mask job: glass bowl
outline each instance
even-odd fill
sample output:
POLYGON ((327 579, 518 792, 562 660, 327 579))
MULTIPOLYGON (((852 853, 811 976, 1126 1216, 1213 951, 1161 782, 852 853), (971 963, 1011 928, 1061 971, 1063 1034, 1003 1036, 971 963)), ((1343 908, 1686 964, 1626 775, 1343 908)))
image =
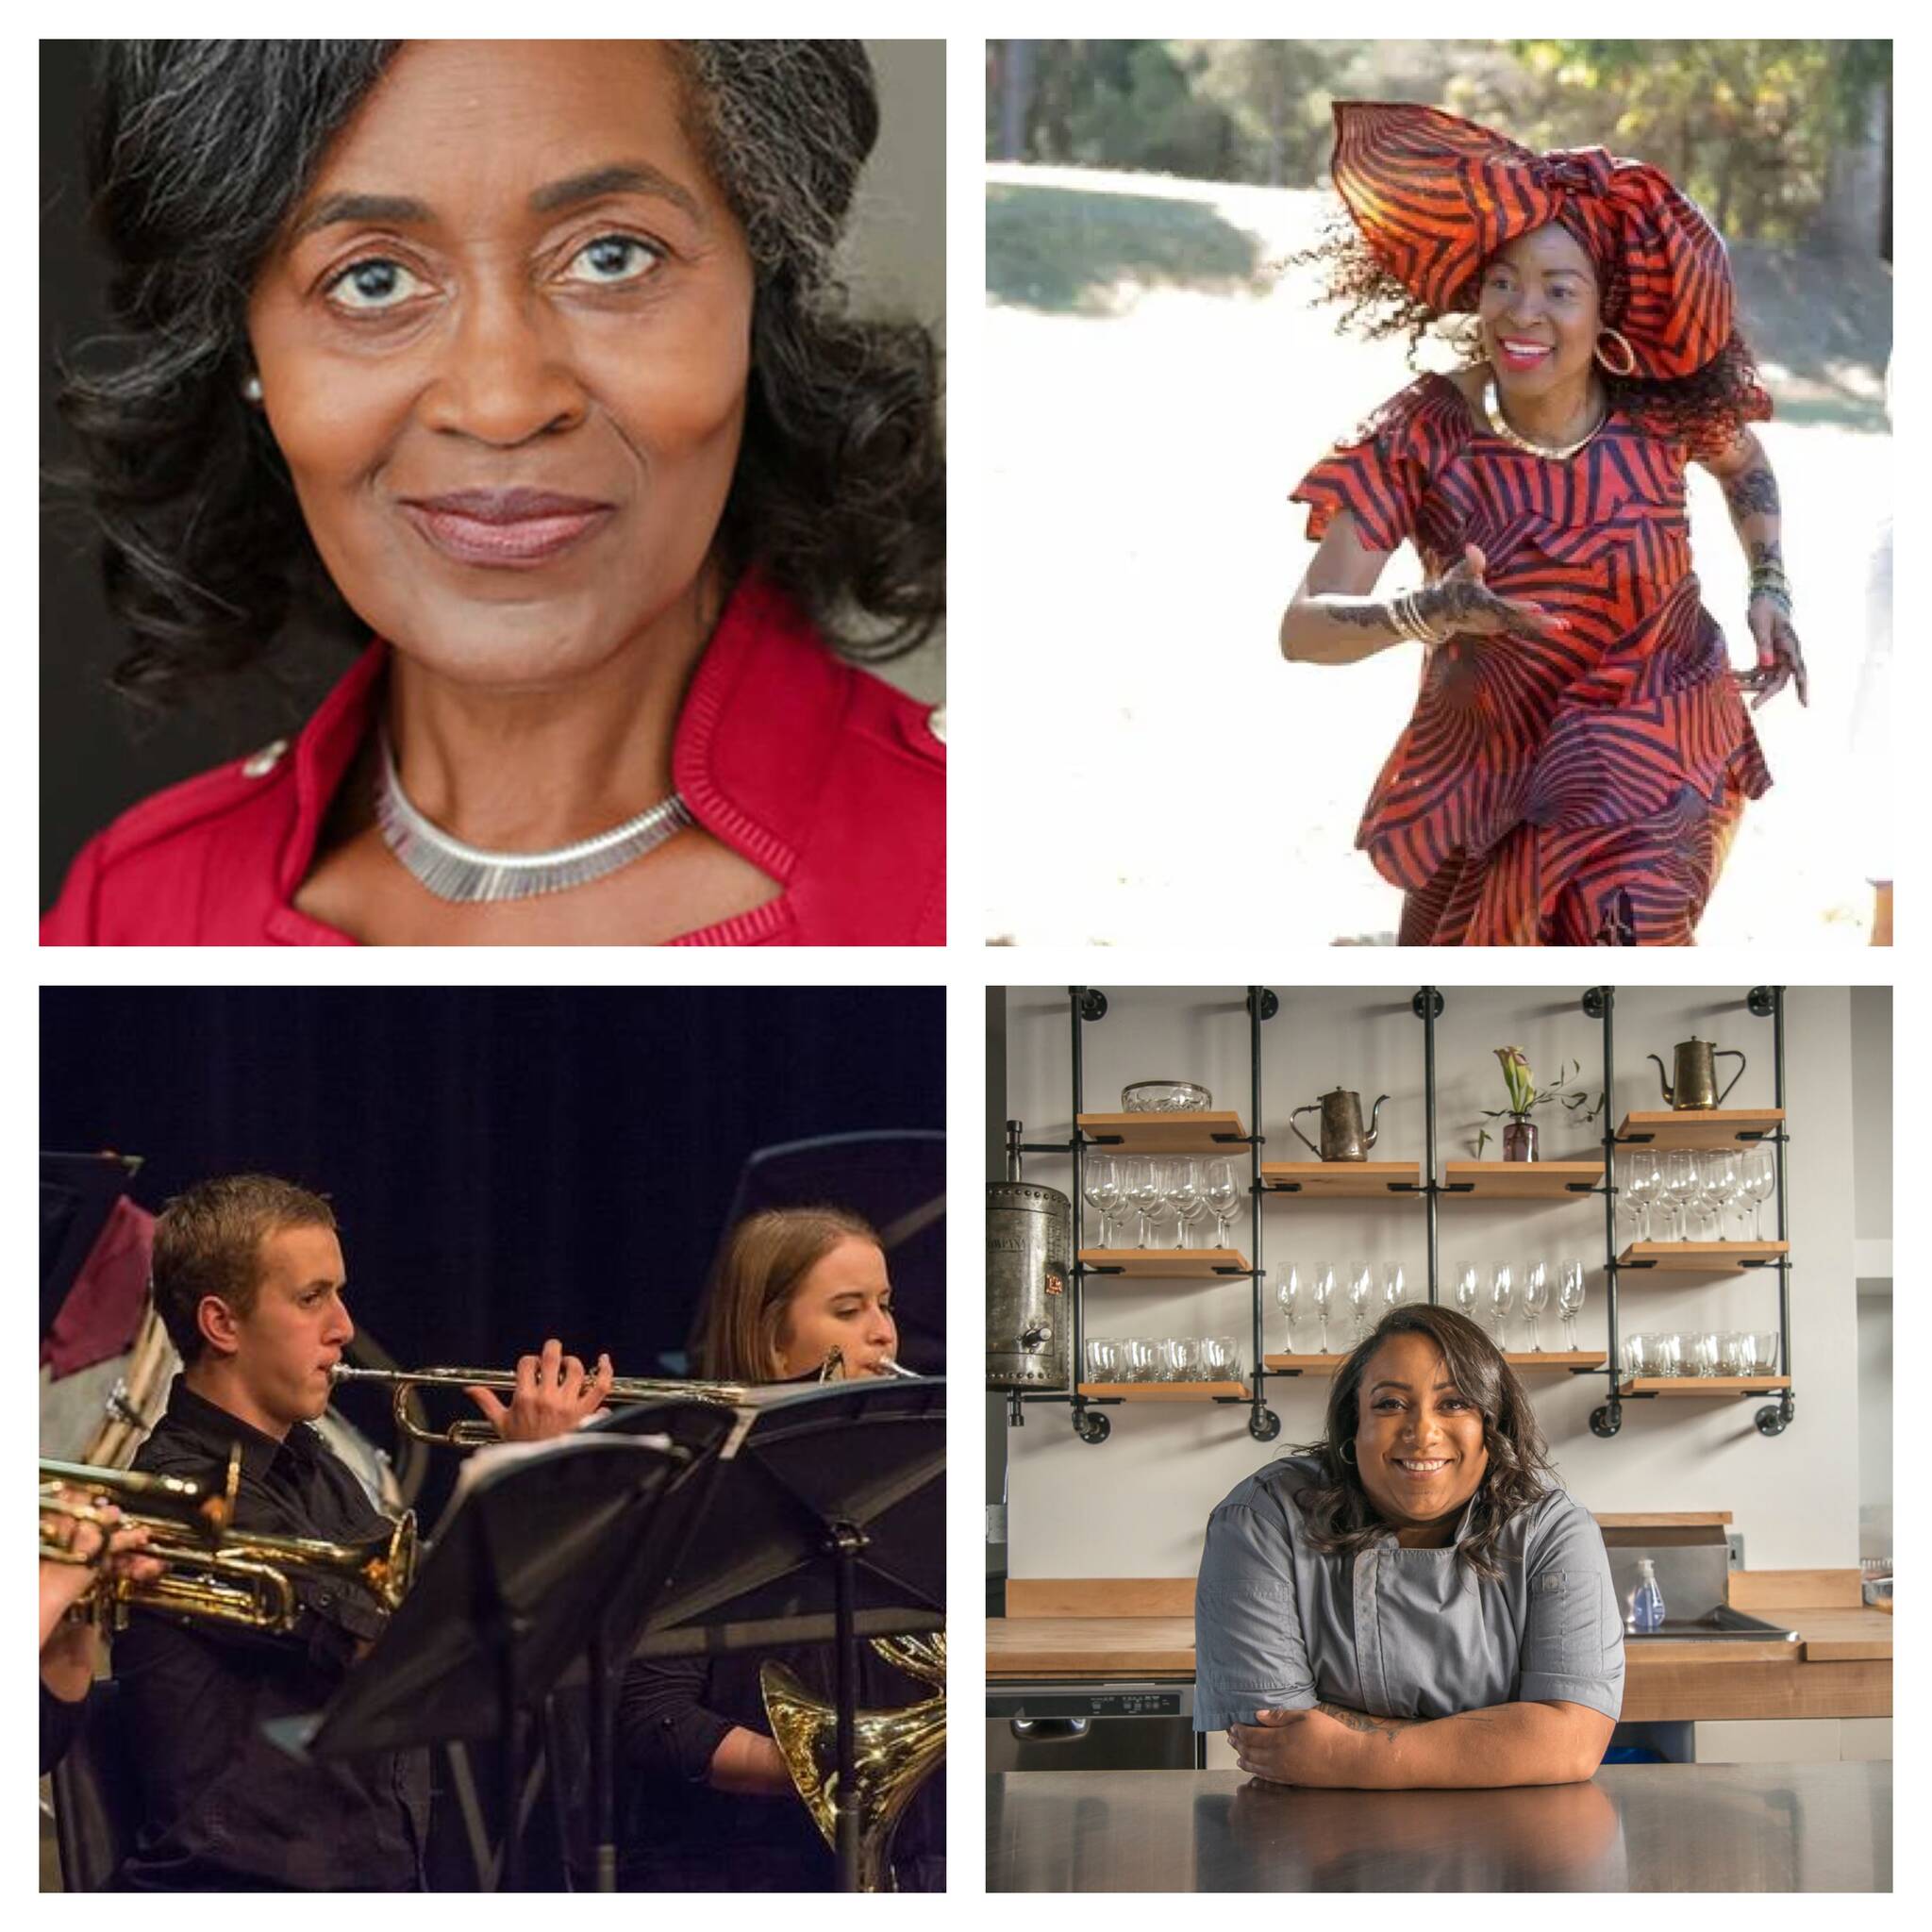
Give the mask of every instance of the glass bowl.
POLYGON ((1206 1088, 1191 1082, 1173 1080, 1149 1080, 1130 1084, 1123 1090, 1121 1104, 1124 1112, 1205 1111, 1211 1108, 1211 1094, 1206 1088))

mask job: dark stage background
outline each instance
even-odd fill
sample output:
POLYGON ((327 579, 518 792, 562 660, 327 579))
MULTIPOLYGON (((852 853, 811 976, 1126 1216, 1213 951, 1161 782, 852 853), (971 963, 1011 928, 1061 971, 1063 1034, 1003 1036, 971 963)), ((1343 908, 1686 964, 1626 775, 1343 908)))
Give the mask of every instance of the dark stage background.
MULTIPOLYGON (((621 1374, 661 1374, 660 1353, 681 1349, 745 1158, 758 1147, 846 1130, 944 1128, 944 989, 758 989, 67 988, 42 991, 42 1147, 72 1153, 110 1149, 146 1158, 131 1192, 152 1210, 191 1181, 227 1171, 266 1170, 328 1193, 341 1224, 351 1317, 404 1364, 508 1367, 553 1332, 587 1360, 608 1348, 621 1374)), ((942 1307, 905 1312, 939 1330, 942 1307)))

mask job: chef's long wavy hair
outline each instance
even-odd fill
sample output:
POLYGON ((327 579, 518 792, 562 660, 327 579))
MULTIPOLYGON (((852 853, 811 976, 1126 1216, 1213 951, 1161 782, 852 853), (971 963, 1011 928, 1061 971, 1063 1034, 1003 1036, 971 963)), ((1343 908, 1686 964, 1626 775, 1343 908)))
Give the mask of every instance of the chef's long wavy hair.
POLYGON ((1362 1485, 1357 1465, 1338 1453, 1357 1435, 1361 1390, 1367 1368, 1378 1346, 1394 1335, 1420 1334, 1440 1348, 1458 1391, 1479 1409, 1489 1461, 1459 1553, 1478 1575, 1494 1580, 1504 1574, 1493 1549, 1507 1520, 1557 1485, 1525 1391, 1505 1358, 1479 1326, 1456 1310, 1424 1304, 1391 1310, 1344 1361, 1331 1385, 1323 1441, 1301 1445, 1292 1453, 1318 1458, 1324 1476, 1297 1492, 1310 1548, 1325 1553, 1357 1552, 1388 1530, 1362 1485))
MULTIPOLYGON (((402 41, 104 41, 84 127, 90 225, 108 256, 108 302, 120 330, 85 370, 58 356, 56 403, 79 456, 48 475, 50 505, 81 512, 98 550, 108 602, 130 641, 114 680, 127 693, 165 704, 209 676, 256 665, 288 631, 359 645, 370 634, 326 574, 266 420, 241 393, 252 365, 244 323, 250 285, 328 148, 406 44, 402 41)), ((859 41, 673 42, 691 133, 744 230, 757 274, 745 437, 717 543, 730 575, 756 564, 848 656, 880 659, 914 647, 944 615, 944 480, 937 346, 923 322, 863 318, 850 311, 835 257, 880 119, 873 68, 859 41)))

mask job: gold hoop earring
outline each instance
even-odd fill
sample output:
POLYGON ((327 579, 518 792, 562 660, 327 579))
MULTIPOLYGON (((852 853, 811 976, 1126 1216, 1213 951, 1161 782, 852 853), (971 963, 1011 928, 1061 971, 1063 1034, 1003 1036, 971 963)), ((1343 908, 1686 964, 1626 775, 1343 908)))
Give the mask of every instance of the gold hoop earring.
POLYGON ((1634 374, 1637 366, 1635 351, 1627 339, 1617 330, 1606 328, 1599 331, 1595 351, 1597 360, 1607 373, 1620 377, 1628 377, 1634 374), (1603 343, 1605 336, 1621 345, 1624 360, 1621 368, 1604 356, 1603 343))

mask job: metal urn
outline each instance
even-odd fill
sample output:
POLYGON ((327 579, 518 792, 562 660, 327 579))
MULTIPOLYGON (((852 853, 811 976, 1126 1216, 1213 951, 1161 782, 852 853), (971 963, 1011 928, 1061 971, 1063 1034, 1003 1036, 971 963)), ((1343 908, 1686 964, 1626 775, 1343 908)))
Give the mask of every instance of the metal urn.
POLYGON ((1662 1060, 1655 1054, 1647 1056, 1658 1068, 1663 1098, 1673 1110, 1710 1110, 1720 1106, 1745 1071, 1745 1055, 1736 1050, 1721 1050, 1694 1036, 1690 1041, 1677 1043, 1674 1051, 1674 1082, 1666 1077, 1662 1060), (1721 1058, 1736 1058, 1740 1061, 1738 1071, 1721 1091, 1717 1087, 1714 1059, 1721 1058))
POLYGON ((1070 1293, 1072 1208, 1067 1195, 1031 1182, 1010 1180, 987 1183, 987 1388, 997 1390, 1061 1390, 1068 1387, 1072 1324, 1070 1293))

